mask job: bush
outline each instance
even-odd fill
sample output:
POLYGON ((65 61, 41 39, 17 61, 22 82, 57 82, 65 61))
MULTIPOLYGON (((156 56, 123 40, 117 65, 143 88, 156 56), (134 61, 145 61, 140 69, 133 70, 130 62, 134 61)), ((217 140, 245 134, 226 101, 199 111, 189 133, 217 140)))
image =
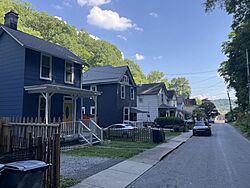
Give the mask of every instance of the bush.
POLYGON ((155 119, 155 123, 161 127, 162 128, 173 128, 177 126, 179 127, 180 126, 184 126, 184 122, 181 118, 173 117, 160 117, 155 119))

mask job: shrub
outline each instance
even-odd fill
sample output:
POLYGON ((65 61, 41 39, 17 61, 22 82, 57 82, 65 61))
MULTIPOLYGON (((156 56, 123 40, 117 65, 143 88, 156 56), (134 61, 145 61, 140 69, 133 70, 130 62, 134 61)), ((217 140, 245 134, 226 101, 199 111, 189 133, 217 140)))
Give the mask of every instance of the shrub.
POLYGON ((155 123, 161 127, 162 128, 173 128, 177 126, 184 126, 184 122, 181 118, 173 117, 160 117, 155 119, 155 123))

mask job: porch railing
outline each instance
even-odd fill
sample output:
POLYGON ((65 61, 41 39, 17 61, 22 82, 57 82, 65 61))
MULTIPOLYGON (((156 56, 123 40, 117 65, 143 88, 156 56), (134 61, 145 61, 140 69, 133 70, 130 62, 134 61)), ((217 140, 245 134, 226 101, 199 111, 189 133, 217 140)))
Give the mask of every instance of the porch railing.
POLYGON ((102 143, 103 143, 103 129, 99 126, 97 124, 93 119, 90 119, 89 123, 89 127, 96 138, 102 143))

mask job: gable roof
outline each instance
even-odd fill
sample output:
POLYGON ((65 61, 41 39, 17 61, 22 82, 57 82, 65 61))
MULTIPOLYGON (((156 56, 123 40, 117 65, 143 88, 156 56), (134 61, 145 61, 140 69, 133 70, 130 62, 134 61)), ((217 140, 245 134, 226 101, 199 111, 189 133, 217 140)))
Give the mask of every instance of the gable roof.
POLYGON ((26 48, 32 49, 37 51, 49 54, 56 57, 60 58, 77 63, 82 64, 89 66, 89 65, 76 55, 66 48, 61 46, 47 41, 36 37, 26 33, 16 30, 10 28, 0 24, 0 31, 1 29, 4 31, 17 42, 22 46, 26 48))
POLYGON ((185 99, 185 105, 189 106, 193 106, 198 105, 196 103, 196 99, 185 99))
POLYGON ((160 90, 163 89, 167 95, 167 90, 165 85, 162 81, 161 83, 144 84, 138 85, 137 88, 137 94, 140 95, 155 95, 159 94, 160 90))
POLYGON ((176 91, 174 90, 167 90, 167 96, 170 100, 171 99, 175 96, 176 96, 176 91))
POLYGON ((92 68, 83 73, 82 78, 83 85, 96 84, 118 83, 120 82, 123 76, 124 76, 127 72, 131 80, 133 86, 135 86, 135 83, 132 75, 128 66, 126 66, 114 67, 109 65, 107 66, 101 66, 92 68))

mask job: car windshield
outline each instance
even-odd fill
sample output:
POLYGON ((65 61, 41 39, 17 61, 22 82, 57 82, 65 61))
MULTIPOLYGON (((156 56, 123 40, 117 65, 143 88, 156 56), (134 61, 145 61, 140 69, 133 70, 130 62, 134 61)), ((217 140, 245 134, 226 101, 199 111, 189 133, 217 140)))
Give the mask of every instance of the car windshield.
POLYGON ((197 122, 196 121, 195 126, 206 126, 204 122, 197 122))

